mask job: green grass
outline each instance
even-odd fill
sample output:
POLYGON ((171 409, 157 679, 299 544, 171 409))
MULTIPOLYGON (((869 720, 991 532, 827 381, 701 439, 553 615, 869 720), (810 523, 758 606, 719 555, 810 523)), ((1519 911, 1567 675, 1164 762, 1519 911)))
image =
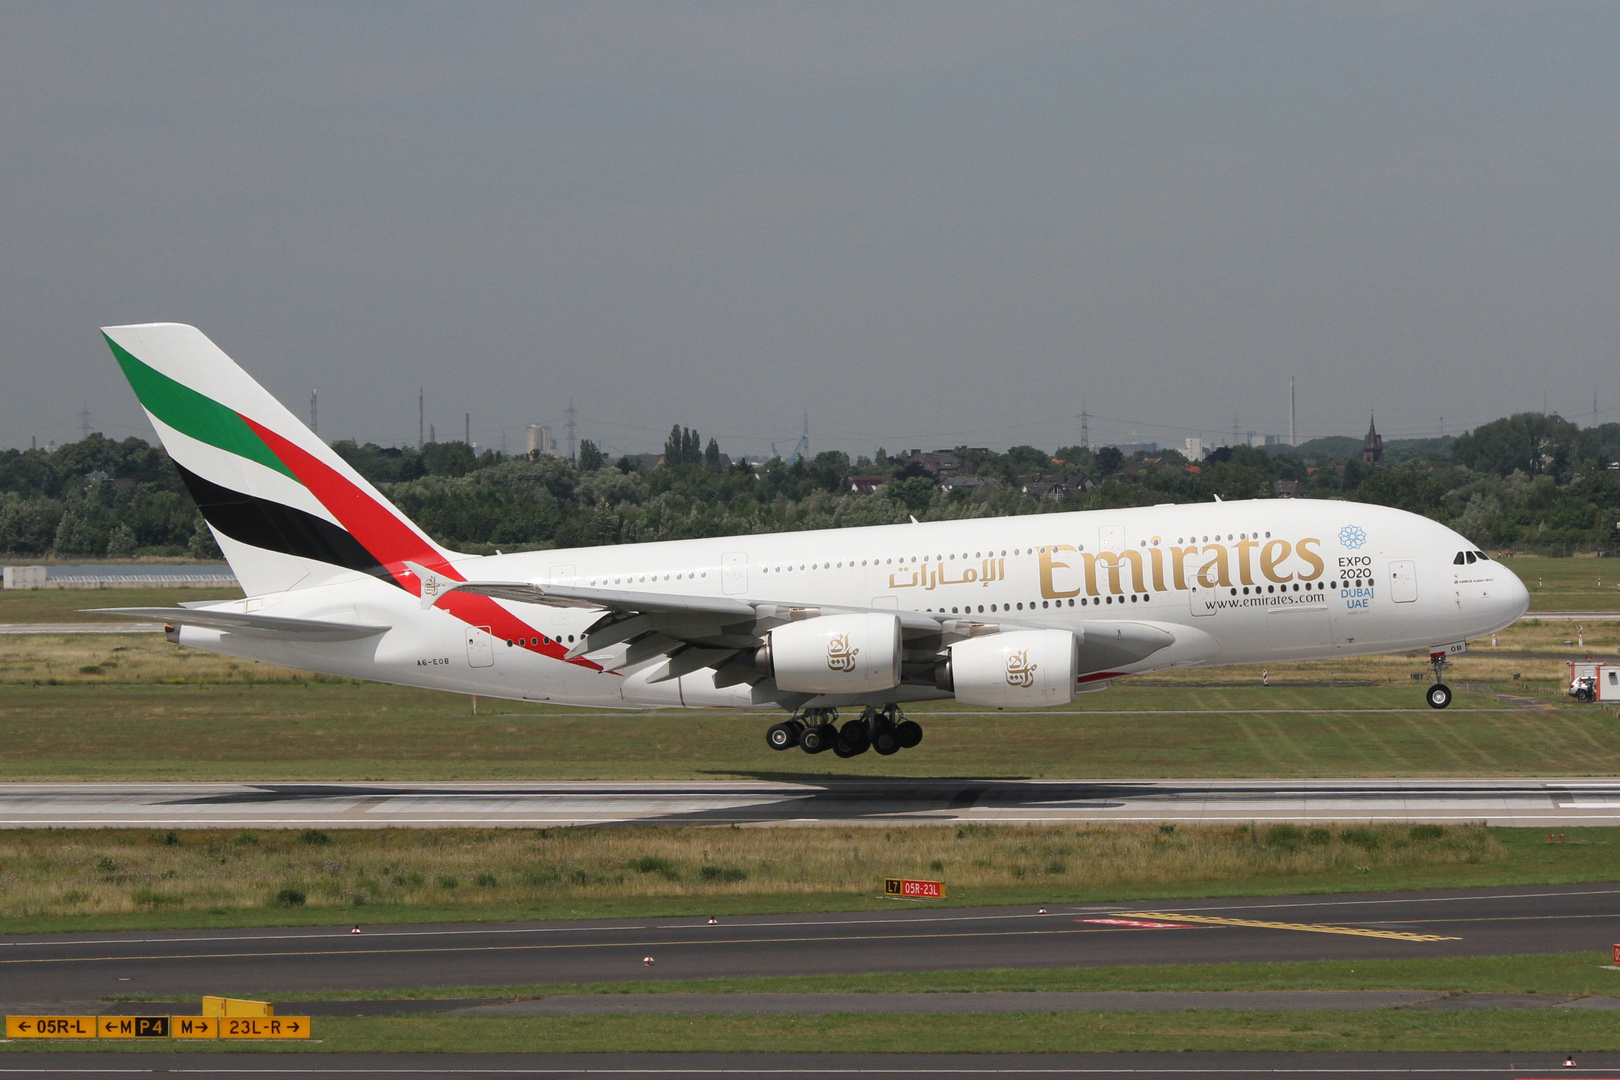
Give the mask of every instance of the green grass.
MULTIPOLYGON (((163 589, 153 588, 112 588, 88 590, 0 590, 0 623, 57 623, 118 621, 114 616, 87 614, 79 609, 119 607, 173 606, 189 601, 236 599, 243 596, 241 589, 233 587, 224 589, 208 588, 163 589)), ((153 566, 153 573, 163 573, 163 566, 153 566)))
POLYGON ((0 859, 10 880, 0 915, 11 933, 282 925, 332 925, 588 918, 632 918, 886 909, 897 904, 880 896, 881 879, 895 874, 939 875, 950 886, 950 899, 933 907, 1091 902, 1163 905, 1177 898, 1330 893, 1615 880, 1620 828, 1566 829, 1564 844, 1548 844, 1543 829, 1452 829, 1444 842, 1401 845, 1404 827, 1380 827, 1381 847, 1365 854, 1331 845, 1318 855, 1281 849, 1241 830, 1180 828, 1161 846, 1156 826, 1104 826, 721 829, 695 827, 598 830, 369 830, 332 833, 331 844, 307 847, 296 831, 257 830, 254 844, 221 843, 217 834, 178 834, 178 846, 147 830, 20 830, 0 833, 0 859), (712 863, 746 870, 740 882, 706 877, 697 870, 712 863), (274 900, 284 886, 300 889, 307 903, 289 907, 274 900), (665 862, 675 874, 643 873, 634 867, 649 857, 665 862), (478 888, 474 871, 491 873, 500 885, 478 888), (458 879, 455 890, 437 887, 444 875, 458 879), (151 902, 149 892, 173 902, 151 902))
MULTIPOLYGON (((979 1015, 971 1018, 917 1014, 892 1015, 672 1017, 386 1017, 315 1020, 319 1044, 275 1049, 438 1051, 694 1051, 825 1050, 832 1036, 841 1050, 870 1052, 1178 1050, 1507 1050, 1550 1051, 1620 1049, 1620 1030, 1608 1013, 1509 1010, 1453 1013, 1400 1010, 1324 1011, 979 1015)), ((389 992, 361 991, 273 995, 284 1015, 296 1015, 300 1000, 481 997, 521 998, 568 993, 663 993, 1350 990, 1408 989, 1447 992, 1518 992, 1579 995, 1620 993, 1620 972, 1606 970, 1606 954, 1574 953, 1530 956, 977 971, 649 982, 462 987, 389 992)))
POLYGON ((1180 1050, 1307 1051, 1599 1051, 1620 1049, 1620 1028, 1609 1013, 1543 1010, 1458 1012, 1381 1010, 1375 1011, 1112 1013, 1052 1014, 761 1016, 425 1017, 317 1018, 312 1024, 316 1038, 306 1043, 212 1041, 184 1042, 15 1040, 0 1047, 12 1051, 67 1050, 194 1052, 674 1052, 755 1052, 976 1053, 1180 1050))
POLYGON ((340 682, 261 682, 245 667, 234 684, 131 684, 86 674, 75 663, 58 685, 0 685, 0 780, 244 781, 604 779, 898 777, 1351 777, 1355 776, 1614 775, 1620 772, 1620 719, 1611 708, 1560 705, 1541 687, 1545 708, 1529 709, 1490 694, 1459 692, 1451 710, 1436 713, 1417 704, 1415 684, 1364 687, 1154 686, 1130 683, 1083 697, 1059 715, 975 712, 949 704, 912 709, 927 731, 922 746, 887 759, 869 755, 850 761, 770 751, 762 738, 771 715, 710 712, 607 713, 483 700, 475 718, 465 697, 409 688, 340 682))
POLYGON ((1620 995, 1620 972, 1606 967, 1611 958, 1602 952, 1512 956, 1064 968, 889 973, 858 975, 794 976, 725 979, 444 987, 426 989, 329 991, 268 995, 278 1002, 349 1000, 492 998, 524 999, 565 994, 921 993, 1087 991, 1426 990, 1451 993, 1497 992, 1590 995, 1620 995))
POLYGON ((1531 593, 1531 612, 1589 611, 1620 612, 1620 562, 1608 559, 1584 558, 1550 558, 1531 556, 1502 557, 1502 563, 1520 577, 1531 593))

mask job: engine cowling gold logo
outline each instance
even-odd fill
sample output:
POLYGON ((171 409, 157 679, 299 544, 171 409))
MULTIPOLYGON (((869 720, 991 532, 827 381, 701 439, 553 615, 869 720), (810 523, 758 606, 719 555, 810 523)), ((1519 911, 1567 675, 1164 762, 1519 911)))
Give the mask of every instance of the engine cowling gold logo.
POLYGON ((1021 650, 1008 657, 1006 665, 1006 681, 1009 686, 1024 688, 1029 688, 1033 686, 1038 665, 1029 663, 1027 650, 1021 650))
POLYGON ((831 636, 827 648, 829 670, 844 672, 853 672, 856 666, 856 657, 860 650, 849 645, 849 633, 831 636))

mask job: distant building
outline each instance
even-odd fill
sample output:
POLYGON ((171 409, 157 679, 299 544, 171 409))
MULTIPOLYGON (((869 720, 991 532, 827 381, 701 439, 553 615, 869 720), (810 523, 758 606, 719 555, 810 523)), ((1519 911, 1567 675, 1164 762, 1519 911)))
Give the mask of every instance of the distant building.
POLYGON ((1272 434, 1263 435, 1256 433, 1249 433, 1249 445, 1254 448, 1261 448, 1279 445, 1279 436, 1272 434))
POLYGON ((1206 457, 1208 452, 1201 438, 1187 438, 1183 441, 1185 446, 1184 455, 1188 461, 1193 462, 1199 461, 1206 457))
POLYGON ((1145 442, 1143 443, 1120 443, 1106 444, 1119 450, 1124 456, 1128 458, 1139 452, 1150 454, 1158 452, 1160 448, 1156 442, 1145 442))
POLYGON ((1381 464, 1383 460, 1383 439, 1376 431, 1375 424, 1370 416, 1369 430, 1364 439, 1362 454, 1363 463, 1374 464, 1381 464))
POLYGON ((1076 474, 1021 476, 1018 481, 1022 492, 1038 499, 1048 498, 1060 500, 1081 492, 1094 489, 1096 485, 1086 477, 1076 474))
POLYGON ((1274 484, 1274 492, 1278 498, 1297 498, 1302 497, 1302 482, 1295 480, 1276 480, 1274 484))
POLYGON ((851 490, 857 493, 871 495, 879 488, 893 482, 893 477, 876 475, 850 476, 851 490))
POLYGON ((554 455, 556 451, 556 444, 550 427, 546 425, 530 424, 526 430, 526 451, 530 457, 541 455, 554 455))

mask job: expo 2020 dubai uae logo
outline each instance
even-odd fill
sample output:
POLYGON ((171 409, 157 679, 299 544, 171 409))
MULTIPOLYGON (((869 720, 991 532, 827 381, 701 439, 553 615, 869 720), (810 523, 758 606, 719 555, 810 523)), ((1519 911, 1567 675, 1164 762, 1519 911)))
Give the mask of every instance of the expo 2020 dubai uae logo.
POLYGON ((1339 530, 1338 537, 1343 546, 1352 550, 1361 548, 1366 542, 1368 536, 1361 527, 1354 525, 1348 525, 1339 530))

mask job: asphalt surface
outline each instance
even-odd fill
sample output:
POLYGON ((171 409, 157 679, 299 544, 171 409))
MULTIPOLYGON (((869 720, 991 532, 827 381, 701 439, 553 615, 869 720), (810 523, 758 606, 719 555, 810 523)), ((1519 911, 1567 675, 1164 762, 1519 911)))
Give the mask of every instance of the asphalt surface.
POLYGON ((1565 1053, 1221 1053, 1193 1052, 1006 1054, 719 1054, 368 1054, 330 1055, 315 1053, 13 1053, 0 1054, 0 1073, 22 1077, 78 1075, 130 1076, 158 1071, 213 1076, 252 1076, 260 1080, 307 1080, 311 1076, 446 1078, 487 1075, 563 1077, 673 1077, 718 1076, 747 1080, 790 1077, 796 1080, 963 1078, 993 1077, 999 1080, 1049 1080, 1054 1077, 1130 1077, 1142 1080, 1225 1077, 1264 1077, 1276 1080, 1356 1080, 1362 1078, 1413 1080, 1511 1080, 1552 1077, 1592 1080, 1620 1078, 1620 1053, 1577 1054, 1577 1068, 1563 1068, 1565 1053))
POLYGON ((47 827, 229 828, 540 827, 615 824, 744 824, 790 826, 833 822, 852 825, 1130 821, 1180 822, 1373 821, 1475 822, 1547 828, 1620 825, 1620 779, 1520 778, 1301 780, 985 780, 969 778, 797 777, 740 781, 433 783, 0 783, 0 828, 47 827))
POLYGON ((930 909, 897 901, 892 909, 870 912, 728 917, 711 926, 703 918, 367 927, 358 935, 344 927, 0 936, 0 995, 15 1001, 89 1001, 116 995, 280 995, 312 990, 375 990, 820 974, 898 973, 949 970, 1491 955, 1607 951, 1620 939, 1620 883, 1335 896, 1232 898, 1111 905, 1053 905, 1042 915, 1035 908, 930 909))

